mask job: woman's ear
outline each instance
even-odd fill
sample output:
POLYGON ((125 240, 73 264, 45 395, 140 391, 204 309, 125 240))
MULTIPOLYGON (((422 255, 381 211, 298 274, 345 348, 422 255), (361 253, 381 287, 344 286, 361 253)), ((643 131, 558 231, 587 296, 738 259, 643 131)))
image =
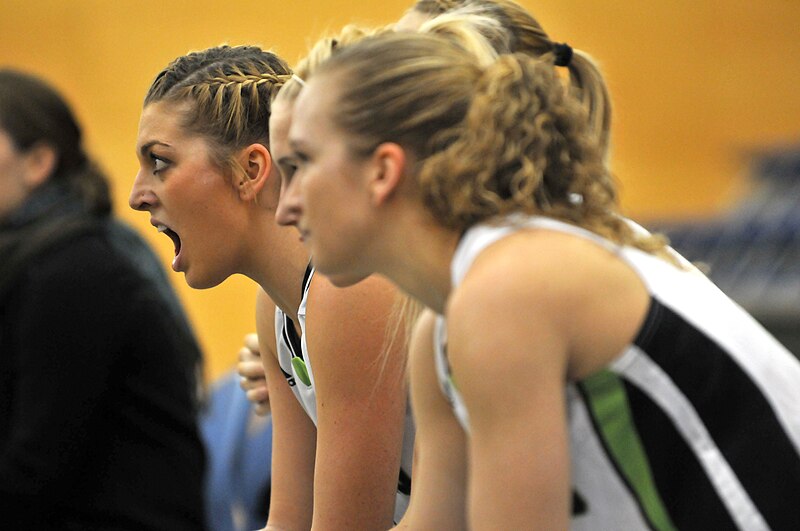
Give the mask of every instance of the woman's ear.
POLYGON ((397 143, 386 142, 378 146, 373 153, 372 158, 375 171, 372 176, 369 183, 370 194, 373 205, 378 206, 387 202, 397 192, 405 177, 407 166, 407 155, 405 150, 397 143))
POLYGON ((259 143, 255 143, 244 148, 241 157, 243 171, 236 184, 240 197, 243 201, 248 201, 255 200, 271 175, 273 164, 271 155, 267 147, 259 143))
POLYGON ((25 170, 23 178, 25 185, 29 190, 33 190, 49 179, 55 170, 58 162, 58 155, 55 149, 49 144, 40 142, 28 149, 25 153, 25 170))

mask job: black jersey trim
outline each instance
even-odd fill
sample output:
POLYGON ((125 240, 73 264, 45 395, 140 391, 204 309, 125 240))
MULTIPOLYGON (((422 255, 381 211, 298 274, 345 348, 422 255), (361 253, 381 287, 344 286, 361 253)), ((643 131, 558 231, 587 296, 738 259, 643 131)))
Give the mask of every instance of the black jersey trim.
POLYGON ((623 380, 632 416, 641 440, 647 454, 652 476, 660 495, 661 499, 677 529, 685 530, 736 529, 735 524, 698 459, 683 437, 676 429, 672 421, 659 406, 637 387, 623 380))
POLYGON ((305 271, 301 286, 302 286, 301 293, 301 298, 304 297, 310 286, 310 280, 313 268, 310 262, 305 271))
MULTIPOLYGON (((712 438, 769 526, 775 529, 800 529, 800 505, 796 502, 800 487, 800 456, 765 396, 743 368, 716 342, 668 307, 653 298, 647 320, 648 333, 637 338, 637 346, 659 365, 694 407, 712 438)), ((682 449, 677 439, 682 439, 672 425, 644 395, 629 386, 629 391, 639 431, 648 447, 648 454, 664 448, 666 439, 677 438, 669 443, 672 450, 658 459, 660 466, 654 466, 657 483, 661 492, 673 492, 690 501, 692 506, 670 511, 673 515, 692 514, 689 528, 699 525, 697 519, 712 509, 708 506, 716 496, 695 492, 690 497, 684 490, 698 484, 705 472, 692 470, 700 466, 690 448, 682 449)), ((676 497, 664 494, 666 502, 676 497)), ((680 520, 675 523, 682 528, 680 520)))
POLYGON ((411 495, 411 484, 412 480, 410 476, 406 471, 401 468, 399 472, 398 486, 397 489, 400 492, 405 495, 411 495))
POLYGON ((298 357, 303 360, 301 340, 296 330, 293 320, 284 313, 284 321, 282 333, 285 342, 288 346, 292 357, 298 357))
MULTIPOLYGON (((282 330, 282 334, 284 341, 289 348, 292 358, 297 357, 304 361, 301 339, 297 332, 293 320, 287 314, 283 313, 284 320, 282 330)), ((304 298, 310 286, 310 281, 313 270, 310 262, 304 273, 301 288, 301 300, 304 298)))

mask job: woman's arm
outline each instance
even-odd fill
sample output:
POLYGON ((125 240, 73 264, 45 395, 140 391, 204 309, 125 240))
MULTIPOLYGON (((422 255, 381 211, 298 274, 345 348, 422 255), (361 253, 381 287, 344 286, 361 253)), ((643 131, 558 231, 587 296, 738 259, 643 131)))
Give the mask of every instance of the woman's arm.
POLYGON ((398 480, 404 422, 407 405, 406 383, 404 375, 405 353, 401 340, 387 356, 383 352, 387 324, 396 295, 395 289, 385 280, 373 276, 345 289, 334 287, 323 275, 316 275, 310 289, 306 323, 307 344, 315 380, 318 421, 316 463, 314 483, 314 528, 325 530, 381 530, 391 528, 398 480))
POLYGON ((488 257, 475 265, 453 296, 447 309, 449 356, 455 383, 461 393, 470 416, 468 520, 470 529, 567 529, 569 525, 569 461, 565 390, 569 341, 565 317, 573 306, 571 297, 564 289, 564 274, 557 268, 524 260, 518 252, 488 257))
POLYGON ((266 530, 310 529, 313 510, 313 484, 316 432, 314 425, 297 400, 287 382, 278 363, 274 324, 275 306, 264 291, 259 291, 256 307, 256 321, 259 346, 270 392, 269 397, 273 423, 272 466, 270 509, 266 530))
POLYGON ((471 529, 566 529, 569 524, 570 498, 570 462, 566 406, 566 381, 580 379, 606 367, 632 342, 647 313, 650 296, 636 272, 615 253, 582 238, 551 231, 520 232, 492 246, 479 257, 450 301, 447 309, 450 362, 455 380, 470 414, 469 468, 470 474, 468 519, 471 529))
POLYGON ((412 403, 417 426, 411 502, 405 516, 396 529, 416 529, 457 530, 466 529, 466 437, 439 385, 435 368, 433 341, 435 314, 427 309, 420 317, 414 331, 409 354, 412 403))

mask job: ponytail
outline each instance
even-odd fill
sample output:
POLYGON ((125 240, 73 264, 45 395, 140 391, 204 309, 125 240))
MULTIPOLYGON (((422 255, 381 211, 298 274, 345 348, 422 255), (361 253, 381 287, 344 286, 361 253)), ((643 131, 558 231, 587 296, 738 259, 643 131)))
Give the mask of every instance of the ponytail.
MULTIPOLYGON (((585 111, 574 98, 569 97, 550 63, 522 54, 504 56, 483 71, 476 81, 473 95, 463 123, 437 138, 448 146, 423 162, 418 180, 423 199, 440 223, 454 230, 462 230, 482 220, 521 211, 531 214, 554 213, 562 204, 575 208, 569 200, 575 181, 597 180, 606 173, 596 144, 587 139, 585 133, 585 111)), ((601 199, 606 206, 614 200, 613 187, 607 187, 601 199)), ((595 198, 580 205, 585 209, 595 198)))
POLYGON ((596 137, 598 143, 603 151, 604 157, 608 159, 608 153, 610 149, 610 133, 612 112, 610 96, 607 86, 598 66, 591 56, 581 50, 572 50, 572 57, 567 66, 569 74, 570 84, 573 88, 576 96, 587 110, 590 129, 596 137))

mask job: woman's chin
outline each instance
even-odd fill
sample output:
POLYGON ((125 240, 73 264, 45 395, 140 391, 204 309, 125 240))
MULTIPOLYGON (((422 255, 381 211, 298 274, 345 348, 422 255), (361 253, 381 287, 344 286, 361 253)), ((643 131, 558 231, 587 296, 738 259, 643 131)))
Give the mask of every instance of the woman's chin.
POLYGON ((343 288, 351 286, 359 282, 368 276, 367 274, 361 274, 353 272, 349 272, 335 271, 327 272, 321 268, 317 267, 315 263, 316 270, 326 276, 333 285, 337 287, 343 288))
POLYGON ((186 282, 191 288, 200 290, 215 287, 222 283, 229 275, 224 276, 221 278, 218 276, 203 275, 196 271, 192 271, 191 267, 184 271, 184 273, 186 282))

